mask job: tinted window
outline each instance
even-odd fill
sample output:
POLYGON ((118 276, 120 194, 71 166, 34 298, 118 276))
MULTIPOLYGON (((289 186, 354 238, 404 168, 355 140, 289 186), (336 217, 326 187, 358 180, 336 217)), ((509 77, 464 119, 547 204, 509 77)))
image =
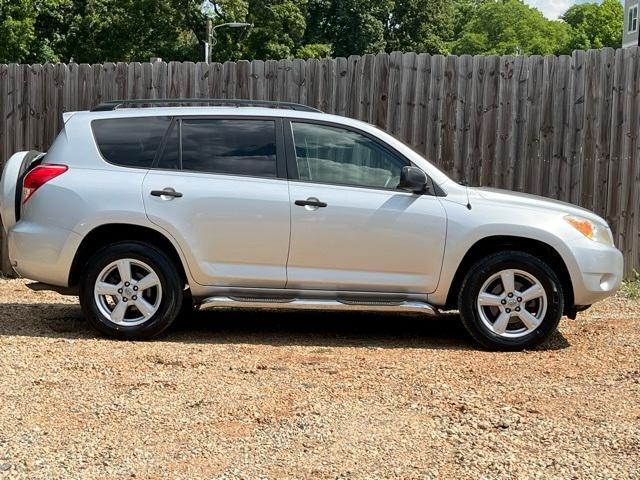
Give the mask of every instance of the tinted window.
POLYGON ((152 163, 171 119, 167 117, 141 117, 137 118, 124 118, 96 120, 92 122, 92 127, 98 147, 103 157, 108 161, 115 164, 124 166, 148 168, 152 163))
POLYGON ((271 177, 276 177, 276 145, 275 122, 270 120, 223 120, 201 119, 183 119, 182 124, 182 169, 187 170, 218 173, 271 177))
POLYGON ((172 126, 165 143, 163 151, 158 163, 158 168, 163 169, 179 169, 179 121, 176 121, 172 126))
POLYGON ((351 185, 368 187, 396 189, 398 186, 402 169, 408 163, 394 155, 366 136, 346 129, 322 125, 293 122, 292 126, 295 145, 297 165, 300 179, 313 182, 351 185))

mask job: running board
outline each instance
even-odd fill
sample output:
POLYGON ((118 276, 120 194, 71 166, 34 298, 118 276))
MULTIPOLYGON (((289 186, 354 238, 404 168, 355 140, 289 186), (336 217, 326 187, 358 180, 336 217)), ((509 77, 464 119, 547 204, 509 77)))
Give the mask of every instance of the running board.
POLYGON ((378 300, 363 300, 337 299, 331 300, 327 299, 271 298, 266 298, 227 296, 215 296, 204 299, 200 305, 201 310, 220 307, 264 309, 320 309, 354 311, 395 312, 412 312, 430 315, 438 315, 439 311, 434 307, 424 302, 413 300, 392 301, 378 300))

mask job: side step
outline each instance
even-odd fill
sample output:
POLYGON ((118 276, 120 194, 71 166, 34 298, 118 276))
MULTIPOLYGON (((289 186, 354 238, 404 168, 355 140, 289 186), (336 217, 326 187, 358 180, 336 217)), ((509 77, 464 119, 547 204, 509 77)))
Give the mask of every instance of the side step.
POLYGON ((378 300, 373 300, 323 299, 312 298, 308 299, 294 298, 267 298, 224 296, 215 296, 204 299, 200 305, 201 310, 219 307, 235 308, 296 309, 320 309, 349 311, 412 312, 430 315, 438 315, 439 311, 434 307, 424 302, 413 300, 392 301, 378 300))

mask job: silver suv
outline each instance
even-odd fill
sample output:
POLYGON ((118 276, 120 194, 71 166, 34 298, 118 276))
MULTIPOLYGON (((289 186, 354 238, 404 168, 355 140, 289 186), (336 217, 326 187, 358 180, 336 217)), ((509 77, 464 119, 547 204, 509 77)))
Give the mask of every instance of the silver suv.
POLYGON ((64 128, 47 153, 21 152, 13 155, 4 168, 0 190, 1 211, 12 265, 18 275, 41 282, 32 286, 79 295, 84 314, 102 332, 118 339, 140 339, 159 335, 187 308, 224 306, 282 308, 314 308, 407 311, 437 314, 439 310, 458 309, 469 334, 486 348, 515 349, 533 346, 552 334, 563 314, 574 319, 577 312, 614 293, 621 283, 623 259, 604 220, 589 211, 558 201, 488 188, 473 188, 458 184, 402 142, 371 125, 293 104, 239 101, 206 101, 209 106, 169 105, 148 101, 105 103, 91 111, 65 113, 64 128))

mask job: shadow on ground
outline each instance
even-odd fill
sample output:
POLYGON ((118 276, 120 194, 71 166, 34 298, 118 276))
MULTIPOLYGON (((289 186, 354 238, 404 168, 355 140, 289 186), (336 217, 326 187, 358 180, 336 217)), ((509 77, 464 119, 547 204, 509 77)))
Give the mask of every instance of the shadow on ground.
MULTIPOLYGON (((411 314, 316 311, 266 311, 242 309, 218 309, 194 313, 178 321, 159 339, 164 342, 231 344, 235 343, 280 346, 297 346, 408 348, 424 348, 470 350, 478 349, 464 330, 459 315, 446 313, 437 317, 411 314)), ((0 304, 0 336, 20 336, 62 338, 95 338, 100 337, 84 319, 78 305, 57 303, 15 304, 0 304)), ((560 332, 556 332, 546 343, 538 348, 542 350, 556 350, 568 347, 569 343, 560 332)))

